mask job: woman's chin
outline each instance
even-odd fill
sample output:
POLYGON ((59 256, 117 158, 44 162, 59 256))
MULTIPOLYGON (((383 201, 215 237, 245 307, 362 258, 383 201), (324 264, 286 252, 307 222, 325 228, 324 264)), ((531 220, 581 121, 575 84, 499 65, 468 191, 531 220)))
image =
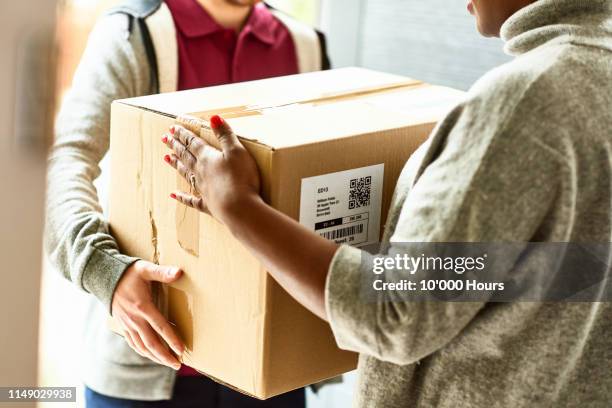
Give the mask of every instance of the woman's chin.
POLYGON ((487 38, 494 37, 499 37, 499 30, 495 31, 490 29, 486 27, 478 21, 477 24, 477 29, 482 36, 487 38))

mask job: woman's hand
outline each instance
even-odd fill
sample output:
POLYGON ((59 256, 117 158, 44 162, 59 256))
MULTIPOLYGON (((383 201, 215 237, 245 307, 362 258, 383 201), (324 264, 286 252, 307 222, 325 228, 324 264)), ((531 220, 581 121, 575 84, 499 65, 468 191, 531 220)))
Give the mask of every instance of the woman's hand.
POLYGON ((178 357, 183 353, 184 345, 170 324, 158 310, 153 301, 151 289, 151 282, 172 283, 181 277, 183 271, 174 267, 161 266, 140 260, 132 264, 124 273, 117 286, 112 299, 112 316, 122 324, 126 342, 140 355, 160 364, 166 365, 176 370, 180 369, 180 362, 171 354, 163 343, 167 343, 178 357))
POLYGON ((181 203, 209 213, 224 223, 235 237, 241 242, 258 258, 277 281, 296 299, 315 314, 326 320, 324 296, 325 281, 331 260, 337 248, 336 244, 323 238, 291 218, 268 205, 259 196, 260 180, 255 161, 238 140, 227 123, 217 116, 212 116, 211 126, 220 143, 221 150, 217 149, 183 127, 175 126, 162 140, 173 150, 173 154, 166 156, 165 160, 190 182, 199 195, 194 195, 178 192, 171 194, 181 203))
POLYGON ((186 205, 208 213, 224 223, 231 213, 239 208, 242 203, 259 196, 260 186, 260 179, 256 163, 250 154, 239 141, 228 124, 216 114, 210 119, 211 127, 219 141, 221 150, 214 147, 201 138, 182 126, 173 126, 170 130, 170 134, 164 136, 162 140, 168 147, 172 149, 173 153, 164 157, 165 161, 177 170, 194 188, 196 194, 190 194, 179 191, 172 193, 171 197, 186 205))

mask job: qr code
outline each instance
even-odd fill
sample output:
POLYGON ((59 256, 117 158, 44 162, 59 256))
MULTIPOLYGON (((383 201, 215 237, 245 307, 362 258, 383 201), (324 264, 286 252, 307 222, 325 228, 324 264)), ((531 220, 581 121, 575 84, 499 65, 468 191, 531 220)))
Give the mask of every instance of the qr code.
POLYGON ((349 209, 354 209, 362 207, 366 207, 370 205, 371 193, 371 175, 366 177, 356 178, 350 180, 349 191, 349 209))

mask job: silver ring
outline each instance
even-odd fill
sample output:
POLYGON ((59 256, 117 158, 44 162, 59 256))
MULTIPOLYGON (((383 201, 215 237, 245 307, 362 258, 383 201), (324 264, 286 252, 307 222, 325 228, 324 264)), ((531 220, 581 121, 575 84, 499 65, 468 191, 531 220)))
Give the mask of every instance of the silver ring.
POLYGON ((186 138, 185 149, 187 151, 190 153, 191 153, 190 148, 190 146, 193 141, 194 137, 190 135, 189 134, 186 138))
POLYGON ((188 178, 193 191, 197 191, 196 184, 196 176, 192 173, 190 173, 188 178))

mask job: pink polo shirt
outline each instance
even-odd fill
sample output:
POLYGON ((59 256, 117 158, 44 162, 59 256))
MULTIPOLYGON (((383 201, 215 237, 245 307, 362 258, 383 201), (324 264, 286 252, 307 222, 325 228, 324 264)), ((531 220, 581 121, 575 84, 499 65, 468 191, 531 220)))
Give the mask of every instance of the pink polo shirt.
MULTIPOLYGON (((261 79, 298 73, 297 59, 294 44, 289 31, 282 23, 275 18, 263 4, 255 5, 243 29, 238 33, 231 29, 227 29, 218 24, 196 0, 165 0, 173 17, 177 30, 178 58, 179 63, 178 78, 178 90, 183 90, 237 82, 261 79)), ((200 375, 191 368, 183 365, 177 375, 200 375)))

